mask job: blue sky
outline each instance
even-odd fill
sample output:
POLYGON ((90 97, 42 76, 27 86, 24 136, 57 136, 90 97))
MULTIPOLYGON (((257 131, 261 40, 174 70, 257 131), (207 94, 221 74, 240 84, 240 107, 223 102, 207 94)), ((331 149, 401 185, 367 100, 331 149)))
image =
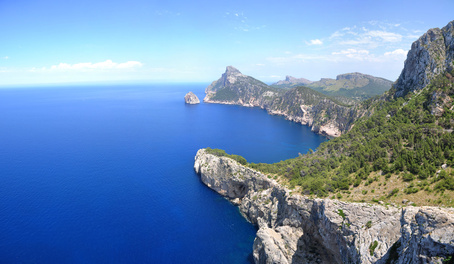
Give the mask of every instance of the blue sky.
POLYGON ((0 85, 82 82, 209 82, 218 79, 228 65, 234 66, 244 73, 266 82, 278 81, 288 75, 306 78, 315 81, 323 77, 335 78, 338 73, 360 72, 395 80, 399 75, 411 43, 430 28, 445 26, 449 21, 454 20, 454 0, 414 1, 258 1, 149 1, 139 0, 119 1, 115 0, 103 1, 90 0, 66 1, 49 0, 31 1, 0 0, 0 25, 2 36, 0 43, 0 85))

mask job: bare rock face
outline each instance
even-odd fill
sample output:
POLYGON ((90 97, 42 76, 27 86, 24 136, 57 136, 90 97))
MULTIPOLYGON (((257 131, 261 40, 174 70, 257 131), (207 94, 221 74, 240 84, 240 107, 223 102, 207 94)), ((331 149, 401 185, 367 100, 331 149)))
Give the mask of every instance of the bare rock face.
POLYGON ((430 29, 416 41, 412 45, 411 50, 408 52, 404 67, 399 77, 394 86, 396 90, 395 97, 404 96, 409 92, 421 89, 428 85, 433 78, 444 71, 452 71, 454 67, 454 21, 451 21, 448 25, 441 29, 438 28, 430 29))
POLYGON ((361 203, 349 203, 328 199, 309 199, 303 196, 293 194, 275 181, 252 169, 241 165, 230 158, 214 156, 203 149, 197 152, 194 165, 195 171, 200 175, 202 182, 239 206, 240 211, 248 220, 259 227, 253 247, 253 256, 256 263, 440 263, 454 253, 454 210, 434 207, 411 207, 401 208, 361 203))
POLYGON ((185 99, 185 103, 190 104, 199 104, 200 102, 199 98, 198 98, 194 93, 190 92, 186 94, 184 98, 185 99))

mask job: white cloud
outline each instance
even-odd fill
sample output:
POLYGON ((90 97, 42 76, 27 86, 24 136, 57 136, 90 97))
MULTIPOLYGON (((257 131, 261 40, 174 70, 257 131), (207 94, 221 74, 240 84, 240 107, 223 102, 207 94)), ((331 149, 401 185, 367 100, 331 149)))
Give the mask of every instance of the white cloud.
POLYGON ((371 31, 367 31, 366 36, 369 36, 373 38, 377 38, 381 39, 386 42, 398 42, 402 40, 402 35, 395 33, 383 31, 375 30, 371 31))
POLYGON ((409 51, 406 51, 402 49, 397 49, 395 50, 390 52, 386 52, 385 51, 384 56, 393 57, 399 59, 403 58, 401 57, 406 57, 408 52, 409 51))
POLYGON ((315 40, 310 40, 310 42, 305 42, 309 45, 321 45, 324 43, 319 39, 313 39, 315 40))
POLYGON ((369 51, 364 49, 359 50, 355 49, 348 49, 346 50, 342 50, 339 52, 332 52, 332 55, 336 55, 352 59, 361 60, 367 60, 371 59, 371 56, 369 51))
POLYGON ((107 60, 103 62, 93 63, 89 62, 72 64, 65 63, 61 63, 57 65, 52 65, 49 70, 74 70, 79 71, 96 70, 100 70, 123 69, 130 69, 137 68, 142 66, 144 65, 140 62, 136 61, 129 61, 122 63, 118 63, 114 62, 111 60, 107 60))
POLYGON ((9 58, 9 56, 6 56, 2 57, 2 59, 8 60, 9 58))

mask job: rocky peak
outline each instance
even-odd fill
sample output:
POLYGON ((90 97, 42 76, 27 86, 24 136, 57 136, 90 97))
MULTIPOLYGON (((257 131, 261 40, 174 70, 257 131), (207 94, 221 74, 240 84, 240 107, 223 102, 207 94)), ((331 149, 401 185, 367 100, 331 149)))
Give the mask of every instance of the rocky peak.
POLYGON ((239 70, 232 66, 227 66, 226 69, 225 74, 228 75, 240 75, 238 74, 242 75, 242 74, 239 70))
POLYGON ((339 75, 336 77, 336 80, 356 80, 361 79, 367 77, 373 77, 368 75, 356 72, 352 73, 348 73, 339 75))
POLYGON ((452 71, 454 68, 454 21, 451 21, 442 29, 437 28, 431 29, 421 36, 417 41, 413 42, 411 49, 408 53, 404 66, 404 68, 394 86, 396 90, 395 97, 405 96, 408 92, 422 89, 429 84, 432 79, 439 74, 446 71, 452 71))
POLYGON ((312 83, 313 82, 309 80, 304 78, 296 78, 292 76, 287 75, 285 78, 285 80, 281 80, 273 84, 274 85, 285 86, 289 86, 304 85, 312 83))
POLYGON ((290 82, 296 79, 297 78, 287 75, 285 79, 285 81, 290 82))

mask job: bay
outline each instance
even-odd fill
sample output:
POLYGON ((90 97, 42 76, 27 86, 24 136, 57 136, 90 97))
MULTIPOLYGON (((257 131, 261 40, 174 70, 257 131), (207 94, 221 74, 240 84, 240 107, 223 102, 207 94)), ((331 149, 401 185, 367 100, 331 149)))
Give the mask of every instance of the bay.
POLYGON ((0 89, 0 263, 250 263, 256 229, 242 217, 236 207, 202 184, 193 169, 194 157, 198 149, 206 147, 225 149, 229 153, 241 155, 251 162, 277 162, 317 148, 326 138, 312 133, 308 127, 290 122, 281 117, 268 115, 265 110, 227 105, 208 104, 186 105, 182 97, 191 90, 202 100, 206 84, 151 84, 145 85, 115 85, 7 88, 0 89))

